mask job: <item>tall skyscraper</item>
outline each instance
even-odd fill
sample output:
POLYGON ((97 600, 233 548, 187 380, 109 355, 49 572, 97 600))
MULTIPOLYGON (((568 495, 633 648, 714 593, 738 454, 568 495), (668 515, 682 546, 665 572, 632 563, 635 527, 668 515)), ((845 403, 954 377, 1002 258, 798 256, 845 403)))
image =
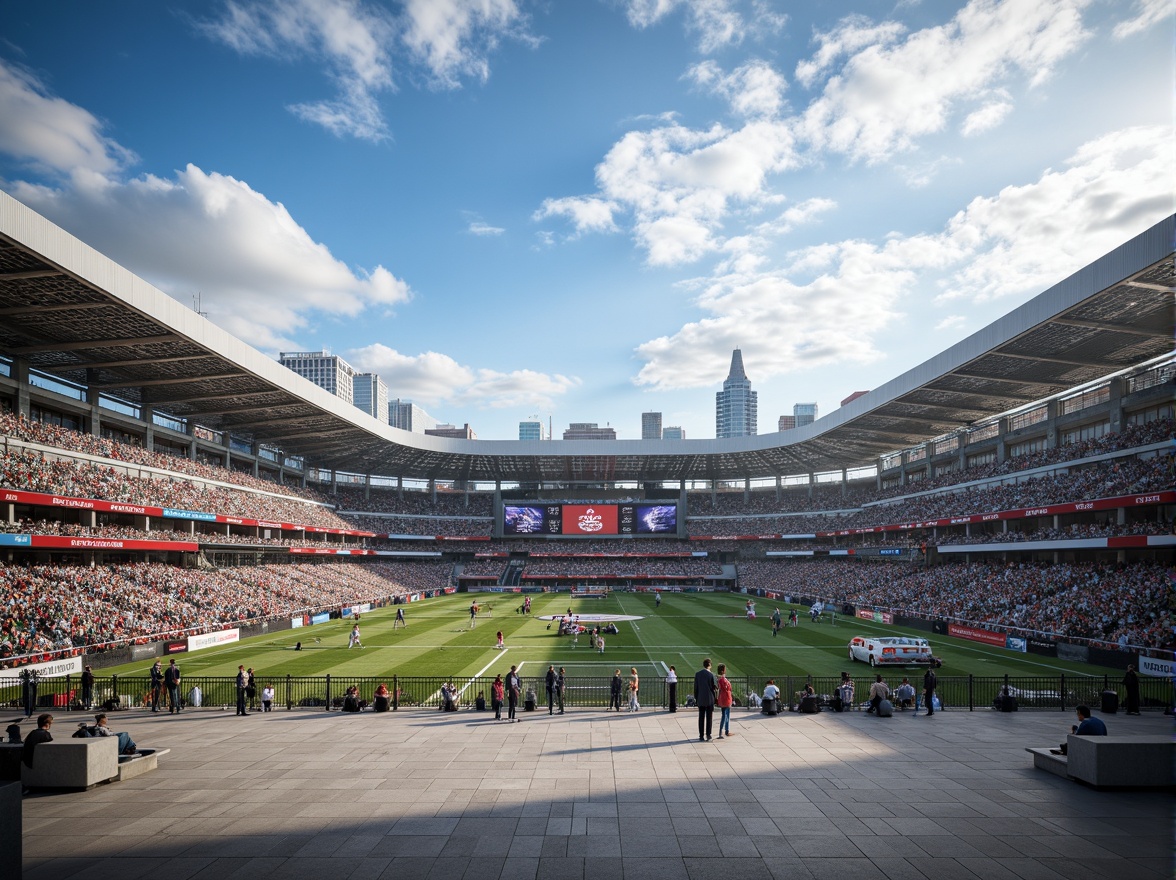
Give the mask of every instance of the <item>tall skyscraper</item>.
POLYGON ((389 416, 388 421, 391 426, 413 432, 422 434, 428 429, 434 428, 438 425, 438 421, 430 416, 427 412, 410 400, 392 399, 389 403, 389 416))
POLYGON ((812 403, 800 403, 794 404, 793 411, 794 420, 797 427, 813 423, 818 417, 818 404, 814 402, 812 403))
POLYGON ((563 440, 616 440, 616 431, 610 427, 600 428, 597 423, 570 423, 569 428, 564 431, 563 440))
POLYGON ((354 405, 365 412, 384 423, 388 423, 388 390, 386 386, 377 374, 367 373, 362 373, 354 376, 353 382, 354 394, 354 405))
POLYGON ((795 416, 787 415, 783 415, 779 417, 778 424, 778 431, 784 431, 796 427, 796 420, 795 416))
POLYGON ((723 390, 716 393, 716 437, 721 439, 730 437, 753 436, 757 434, 757 393, 751 390, 751 384, 745 373, 740 348, 733 351, 729 374, 723 384, 723 390))
POLYGON ((661 437, 662 429, 662 412, 644 412, 642 415, 642 440, 656 440, 661 437))
POLYGON ((542 423, 538 421, 524 421, 519 423, 519 435, 518 439, 521 441, 541 441, 543 437, 542 423))
POLYGON ((354 403, 354 395, 353 380, 356 372, 346 361, 324 350, 320 352, 281 352, 279 358, 280 363, 300 375, 349 403, 354 403))
POLYGON ((679 426, 667 426, 662 429, 662 440, 682 440, 686 439, 685 430, 679 426))

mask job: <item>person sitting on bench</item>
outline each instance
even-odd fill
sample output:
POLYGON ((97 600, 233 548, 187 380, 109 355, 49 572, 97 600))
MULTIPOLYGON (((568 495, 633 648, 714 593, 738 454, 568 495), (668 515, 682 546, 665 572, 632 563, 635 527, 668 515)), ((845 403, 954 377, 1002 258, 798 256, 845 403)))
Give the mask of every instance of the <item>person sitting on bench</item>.
POLYGON ((774 683, 774 679, 769 679, 765 685, 762 700, 762 714, 777 714, 779 711, 779 704, 780 690, 774 683))
POLYGON ((137 746, 128 733, 124 732, 116 733, 109 728, 106 713, 100 713, 95 716, 95 726, 88 729, 93 736, 116 736, 118 740, 119 755, 133 755, 137 753, 137 746))

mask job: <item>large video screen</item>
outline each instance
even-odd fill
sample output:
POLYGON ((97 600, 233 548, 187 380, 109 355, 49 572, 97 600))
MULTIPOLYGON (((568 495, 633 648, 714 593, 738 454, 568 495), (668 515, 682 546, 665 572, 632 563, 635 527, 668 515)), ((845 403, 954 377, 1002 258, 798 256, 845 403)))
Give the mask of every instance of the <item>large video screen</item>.
POLYGON ((673 504, 555 504, 503 505, 503 535, 568 535, 585 536, 672 535, 677 533, 677 505, 673 504))

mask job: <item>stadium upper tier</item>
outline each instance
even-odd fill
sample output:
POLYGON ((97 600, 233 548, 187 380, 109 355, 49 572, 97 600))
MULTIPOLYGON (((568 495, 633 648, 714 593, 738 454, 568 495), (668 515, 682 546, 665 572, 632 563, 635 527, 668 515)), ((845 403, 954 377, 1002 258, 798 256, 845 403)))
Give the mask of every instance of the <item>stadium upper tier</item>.
POLYGON ((946 351, 810 425, 774 434, 719 440, 649 441, 470 441, 417 435, 384 425, 241 342, 0 191, 0 353, 12 358, 17 382, 34 369, 85 387, 96 404, 101 394, 117 398, 145 413, 164 413, 194 429, 198 426, 302 458, 313 468, 416 479, 503 482, 636 482, 757 479, 872 465, 881 456, 1171 352, 1173 332, 1173 215, 946 351))

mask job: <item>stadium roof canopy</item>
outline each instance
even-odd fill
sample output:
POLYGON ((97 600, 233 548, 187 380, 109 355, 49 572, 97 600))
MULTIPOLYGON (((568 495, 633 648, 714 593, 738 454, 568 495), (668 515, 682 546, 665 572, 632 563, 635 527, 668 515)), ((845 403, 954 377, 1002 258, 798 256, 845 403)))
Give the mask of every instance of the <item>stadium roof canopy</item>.
POLYGON ((966 425, 1170 353, 1173 347, 1173 242, 1175 214, 947 350, 811 424, 779 433, 731 439, 664 441, 472 441, 424 436, 386 426, 250 347, 0 191, 0 353, 24 360, 31 367, 105 394, 301 456, 313 467, 418 479, 521 482, 673 481, 758 479, 872 465, 879 456, 932 439, 966 425))

